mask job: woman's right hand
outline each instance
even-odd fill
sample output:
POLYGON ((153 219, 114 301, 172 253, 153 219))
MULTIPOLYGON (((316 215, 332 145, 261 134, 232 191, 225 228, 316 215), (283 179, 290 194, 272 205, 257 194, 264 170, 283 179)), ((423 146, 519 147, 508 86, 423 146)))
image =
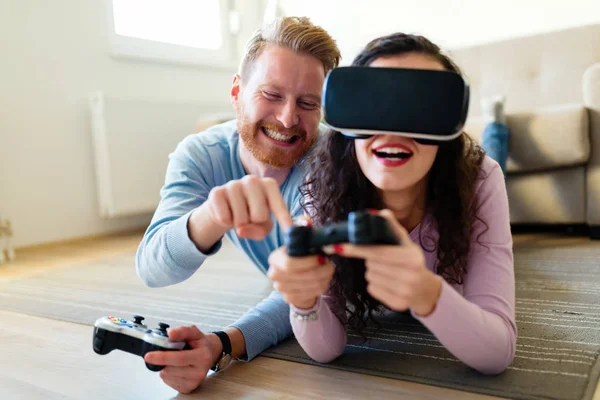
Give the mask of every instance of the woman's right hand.
POLYGON ((274 288, 281 293, 285 301, 290 304, 299 309, 308 309, 315 305, 317 298, 329 290, 331 281, 334 273, 334 266, 325 256, 317 255, 302 257, 292 257, 288 255, 285 247, 281 247, 269 255, 269 270, 267 275, 274 283, 274 288))

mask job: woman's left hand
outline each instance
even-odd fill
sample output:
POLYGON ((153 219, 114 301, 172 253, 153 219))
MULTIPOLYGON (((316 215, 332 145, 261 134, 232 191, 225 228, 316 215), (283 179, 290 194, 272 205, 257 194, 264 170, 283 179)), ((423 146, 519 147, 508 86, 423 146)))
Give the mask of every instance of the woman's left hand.
POLYGON ((349 243, 325 247, 325 252, 351 258, 360 258, 365 260, 366 269, 365 278, 367 282, 367 291, 375 298, 392 310, 397 311, 405 311, 410 309, 416 314, 422 316, 428 315, 433 311, 441 293, 441 281, 435 274, 427 269, 422 249, 411 240, 407 231, 400 225, 391 211, 383 210, 377 214, 387 219, 394 232, 401 241, 401 245, 354 245, 349 243))

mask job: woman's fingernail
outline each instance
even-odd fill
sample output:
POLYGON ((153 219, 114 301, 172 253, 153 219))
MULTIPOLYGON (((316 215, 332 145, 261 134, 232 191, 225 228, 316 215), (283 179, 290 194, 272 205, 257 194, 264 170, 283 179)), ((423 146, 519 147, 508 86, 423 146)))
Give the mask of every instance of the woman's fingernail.
POLYGON ((368 213, 375 215, 378 215, 379 214, 379 210, 375 209, 367 209, 368 213))
POLYGON ((322 247, 322 251, 326 254, 333 255, 331 254, 335 254, 334 246, 330 245, 327 245, 322 247))
POLYGON ((305 217, 296 217, 298 218, 294 219, 294 225, 301 226, 312 227, 312 221, 309 219, 305 217))
POLYGON ((336 254, 342 254, 343 252, 343 246, 338 244, 334 244, 336 245, 333 245, 333 249, 336 254))
POLYGON ((317 257, 317 259, 318 263, 322 265, 323 263, 324 265, 326 261, 326 257, 321 255, 317 257))

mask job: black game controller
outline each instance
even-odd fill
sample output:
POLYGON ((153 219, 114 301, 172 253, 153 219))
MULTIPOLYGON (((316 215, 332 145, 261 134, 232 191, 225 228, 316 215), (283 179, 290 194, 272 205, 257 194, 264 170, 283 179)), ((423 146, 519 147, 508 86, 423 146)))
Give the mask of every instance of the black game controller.
POLYGON ((288 255, 296 257, 318 254, 323 254, 321 248, 326 245, 342 243, 365 244, 400 244, 400 242, 389 225, 387 220, 383 217, 371 214, 366 211, 349 212, 348 221, 336 223, 319 228, 314 228, 306 226, 294 226, 288 230, 285 239, 288 255))
MULTIPOLYGON (((121 350, 139 356, 144 357, 146 353, 153 351, 170 351, 181 350, 189 348, 185 342, 181 342, 171 341, 168 337, 166 329, 170 326, 163 323, 158 323, 159 327, 155 329, 150 329, 145 325, 141 324, 145 317, 135 315, 133 321, 128 321, 121 318, 111 316, 98 318, 94 324, 93 343, 93 349, 97 354, 104 355, 115 349, 121 350)), ((145 363, 147 368, 152 371, 161 371, 165 366, 155 365, 145 363)))

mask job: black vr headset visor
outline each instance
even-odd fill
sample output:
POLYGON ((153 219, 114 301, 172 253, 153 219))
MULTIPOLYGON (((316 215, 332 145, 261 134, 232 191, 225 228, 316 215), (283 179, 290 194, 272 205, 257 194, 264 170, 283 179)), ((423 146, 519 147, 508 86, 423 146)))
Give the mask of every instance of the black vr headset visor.
POLYGON ((423 144, 439 144, 444 141, 452 140, 460 135, 468 114, 469 98, 469 86, 462 76, 452 71, 391 68, 360 67, 339 67, 329 72, 325 80, 323 92, 324 123, 331 128, 351 138, 366 138, 379 134, 388 134, 409 137, 423 144))

